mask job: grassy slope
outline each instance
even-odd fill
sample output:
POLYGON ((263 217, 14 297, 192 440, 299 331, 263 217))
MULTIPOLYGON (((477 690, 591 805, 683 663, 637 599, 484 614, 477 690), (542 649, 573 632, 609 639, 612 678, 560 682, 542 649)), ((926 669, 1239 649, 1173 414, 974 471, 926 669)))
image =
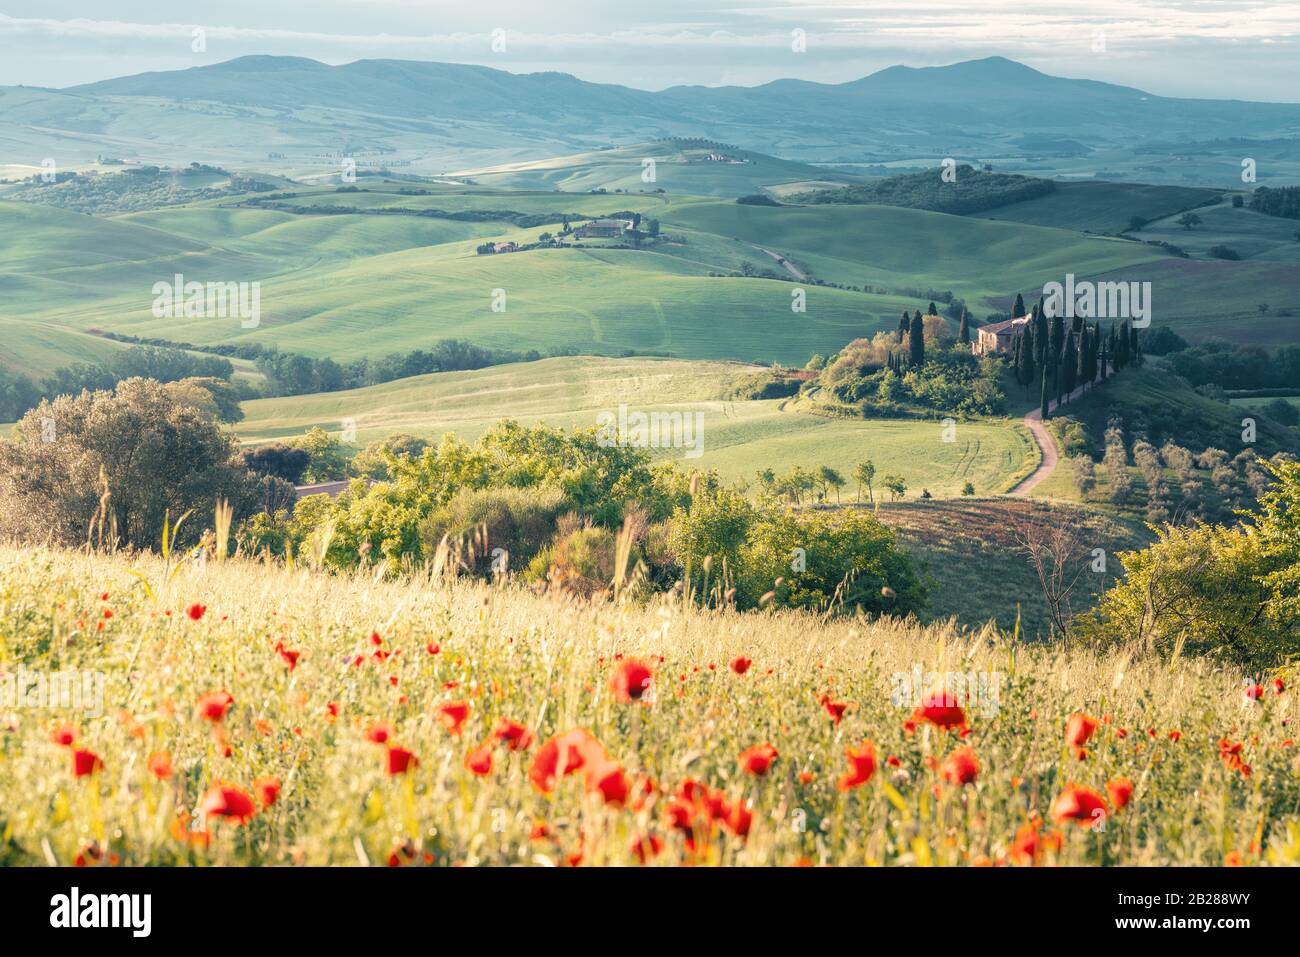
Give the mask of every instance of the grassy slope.
POLYGON ((974 214, 972 218, 988 219, 1101 233, 1117 233, 1126 228, 1134 216, 1150 220, 1161 219, 1222 195, 1220 191, 1196 188, 1095 181, 1058 182, 1055 190, 1046 196, 974 214))
POLYGON ((430 437, 453 431, 472 440, 502 417, 578 429, 595 427, 598 412, 626 403, 632 411, 699 411, 704 413, 704 453, 700 458, 684 459, 680 451, 667 452, 687 467, 716 468, 728 478, 751 480, 758 469, 829 465, 849 478, 858 461, 873 459, 880 476, 893 473, 905 479, 914 497, 926 486, 936 496, 956 496, 968 480, 982 493, 1000 493, 1030 465, 1035 453, 1023 428, 1001 420, 961 423, 954 443, 944 443, 938 423, 917 421, 860 421, 781 411, 781 401, 734 402, 721 400, 734 380, 754 371, 744 366, 640 358, 623 360, 576 357, 417 377, 355 391, 244 402, 246 418, 236 427, 243 441, 251 443, 300 434, 313 425, 338 434, 347 418, 355 421, 358 442, 365 443, 399 431, 430 437))
POLYGON ((1085 551, 1103 547, 1108 557, 1105 573, 1084 572, 1071 606, 1077 611, 1091 605, 1092 597, 1117 579, 1122 570, 1115 553, 1145 546, 1152 537, 1140 523, 1118 519, 1097 508, 1005 498, 883 504, 880 510, 880 519, 898 531, 900 541, 927 568, 935 583, 923 617, 929 622, 954 616, 961 624, 972 625, 995 619, 1003 629, 1012 629, 1019 609, 1023 636, 1032 639, 1050 635, 1050 614, 1035 570, 1019 548, 1016 532, 1024 523, 1067 523, 1077 531, 1085 551))
MULTIPOLYGON (((1109 417, 1121 406, 1128 421, 1158 413, 1161 418, 1176 423, 1178 428, 1197 433, 1210 440, 1213 445, 1233 456, 1247 449, 1242 439, 1242 415, 1239 408, 1201 396, 1186 385, 1185 381, 1169 373, 1145 368, 1131 368, 1125 370, 1102 386, 1063 407, 1061 414, 1084 421, 1094 442, 1100 444, 1109 417)), ((1257 442, 1251 447, 1267 457, 1277 448, 1296 449, 1297 432, 1261 418, 1257 425, 1257 442)), ((1203 448, 1197 447, 1192 450, 1199 453, 1203 448)))
POLYGON ((1230 850, 1250 862, 1296 862, 1293 750, 1283 746, 1296 716, 1293 694, 1243 707, 1242 673, 1185 660, 1168 663, 1057 647, 1011 646, 1004 636, 854 619, 827 622, 811 615, 702 613, 671 603, 615 608, 503 588, 317 574, 242 562, 201 566, 184 560, 168 575, 159 560, 0 547, 0 621, 7 653, 35 672, 88 670, 106 675, 105 702, 130 702, 131 721, 114 705, 94 715, 59 708, 11 722, 0 781, 6 835, 0 865, 70 864, 98 823, 122 864, 382 865, 410 834, 413 863, 483 865, 554 864, 581 848, 583 865, 632 864, 632 836, 649 831, 665 842, 656 864, 687 863, 682 836, 664 825, 664 806, 688 776, 753 807, 747 840, 714 831, 701 862, 733 865, 979 863, 1005 859, 1029 807, 1046 815, 1067 783, 1099 788, 1116 775, 1135 781, 1133 801, 1096 832, 1065 822, 1061 847, 1038 860, 1043 864, 1220 865, 1230 850), (630 776, 646 773, 665 793, 653 807, 621 809, 583 796, 582 774, 564 778, 549 798, 536 792, 526 773, 541 741, 575 727, 587 729, 630 776), (917 699, 894 692, 914 671, 986 675, 965 709, 980 767, 977 784, 944 786, 932 770, 959 742, 934 728, 903 730, 917 699), (172 831, 180 811, 193 810, 216 779, 244 788, 269 775, 283 783, 277 803, 242 829, 210 819, 211 845, 178 840, 172 831), (524 722, 538 742, 514 754, 498 747, 490 774, 473 777, 462 761, 502 717, 524 722), (619 704, 606 690, 619 654, 652 660, 657 676, 641 705, 619 704), (104 765, 101 773, 75 781, 49 729, 67 720, 104 765), (388 777, 366 730, 381 719, 420 762, 408 776, 388 777), (869 785, 846 793, 835 788, 846 768, 844 748, 872 738, 882 765, 869 785), (222 726, 231 752, 224 758, 192 708, 200 696, 220 688, 234 698, 222 726), (1067 716, 1078 710, 1106 717, 1081 762, 1061 741, 1067 716), (738 771, 737 755, 766 740, 780 756, 763 778, 738 771), (453 737, 434 716, 438 705, 464 697, 471 707, 463 732, 453 737), (1218 739, 1244 740, 1249 780, 1222 766, 1218 739), (147 774, 148 754, 169 752, 176 774, 165 786, 147 774), (834 726, 817 698, 827 690, 850 707, 834 726), (292 675, 273 648, 277 634, 300 656, 292 675), (381 665, 370 660, 372 630, 396 653, 381 665), (754 661, 744 677, 724 667, 737 654, 754 661), (197 602, 208 608, 200 622, 173 612, 197 602), (99 619, 105 628, 88 640, 81 622, 99 619), (552 837, 529 839, 540 820, 552 837), (149 599, 134 571, 153 583, 149 599), (132 660, 166 665, 130 670, 132 660))
MULTIPOLYGON (((1161 218, 1134 235, 1143 240, 1159 240, 1169 242, 1200 258, 1208 258, 1211 246, 1222 245, 1231 248, 1246 260, 1296 265, 1300 260, 1300 241, 1296 237, 1300 221, 1270 216, 1245 208, 1234 208, 1229 201, 1214 206, 1195 210, 1195 214, 1203 220, 1202 224, 1189 230, 1177 223, 1178 215, 1161 218)), ((1293 304, 1278 302, 1279 306, 1293 304)))
POLYGON ((798 265, 811 267, 814 277, 836 282, 883 285, 888 288, 930 287, 950 290, 973 301, 1007 295, 1009 290, 1029 290, 1071 271, 1080 276, 1167 258, 1163 253, 1134 244, 1087 237, 1066 230, 989 221, 925 211, 881 206, 817 206, 776 208, 717 202, 690 205, 665 213, 665 221, 769 247, 793 258, 798 265))
POLYGON ((678 194, 734 196, 760 192, 768 186, 813 180, 848 182, 857 178, 745 150, 695 148, 667 142, 638 144, 547 159, 463 171, 453 175, 469 177, 479 184, 516 188, 549 188, 579 193, 600 188, 637 192, 659 188, 678 194), (652 183, 642 180, 645 159, 655 160, 655 178, 652 183), (706 158, 710 152, 718 152, 744 163, 709 162, 706 158))

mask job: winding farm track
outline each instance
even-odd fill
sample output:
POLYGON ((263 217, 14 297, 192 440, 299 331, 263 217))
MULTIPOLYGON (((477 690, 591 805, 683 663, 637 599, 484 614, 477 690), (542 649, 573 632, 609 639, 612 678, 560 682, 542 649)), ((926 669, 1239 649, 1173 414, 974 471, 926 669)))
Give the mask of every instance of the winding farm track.
MULTIPOLYGON (((1040 465, 1007 494, 1014 496, 1027 496, 1053 473, 1059 462, 1060 457, 1054 439, 1042 421, 1041 408, 1035 408, 1026 414, 1022 421, 1029 430, 1041 453, 1040 465)), ((1074 400, 1099 383, 1089 383, 1080 386, 1067 396, 1066 402, 1074 400)), ((1059 403, 1054 400, 1049 400, 1049 414, 1057 408, 1059 403)), ((1115 374, 1112 368, 1110 375, 1115 374)))

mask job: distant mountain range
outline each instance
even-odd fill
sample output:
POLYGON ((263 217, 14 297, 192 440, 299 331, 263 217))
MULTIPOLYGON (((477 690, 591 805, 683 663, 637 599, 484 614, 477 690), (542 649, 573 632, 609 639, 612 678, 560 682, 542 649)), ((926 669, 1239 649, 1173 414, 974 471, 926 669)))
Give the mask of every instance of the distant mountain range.
POLYGON ((657 92, 586 82, 563 73, 515 74, 479 66, 392 60, 363 60, 337 67, 293 57, 251 56, 182 71, 147 73, 60 90, 0 88, 0 110, 9 122, 0 133, 0 165, 63 155, 68 165, 102 153, 150 161, 213 161, 289 171, 329 166, 335 156, 349 153, 372 163, 429 172, 678 136, 702 137, 799 160, 823 163, 868 164, 905 160, 1059 157, 1113 151, 1120 169, 1123 156, 1155 144, 1160 152, 1212 150, 1238 139, 1279 142, 1283 151, 1300 141, 1300 105, 1165 98, 1124 86, 1050 76, 1009 59, 995 57, 930 68, 893 67, 842 85, 784 79, 754 87, 675 87, 657 92))

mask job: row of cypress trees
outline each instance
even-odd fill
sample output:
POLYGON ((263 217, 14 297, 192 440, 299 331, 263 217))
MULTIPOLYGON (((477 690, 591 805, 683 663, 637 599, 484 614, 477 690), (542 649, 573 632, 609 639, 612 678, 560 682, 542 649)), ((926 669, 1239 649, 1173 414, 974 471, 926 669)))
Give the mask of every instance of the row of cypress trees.
MULTIPOLYGON (((1103 333, 1099 320, 1090 326, 1080 317, 1074 317, 1067 331, 1063 316, 1047 317, 1041 301, 1033 307, 1029 320, 1014 337, 1011 349, 1011 360, 1017 382, 1027 388, 1038 382, 1040 389, 1040 407, 1043 418, 1048 418, 1050 399, 1054 397, 1058 405, 1080 385, 1104 380, 1110 373, 1141 362, 1137 331, 1127 320, 1103 333)), ((1018 294, 1016 315, 1023 315, 1023 301, 1018 294)))

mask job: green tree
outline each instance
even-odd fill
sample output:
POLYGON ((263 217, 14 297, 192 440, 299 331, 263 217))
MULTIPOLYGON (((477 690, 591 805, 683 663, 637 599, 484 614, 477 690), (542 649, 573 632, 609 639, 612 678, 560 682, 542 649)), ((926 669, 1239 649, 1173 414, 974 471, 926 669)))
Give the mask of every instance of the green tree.
POLYGON ((777 605, 824 610, 862 611, 872 615, 888 614, 907 615, 922 609, 927 590, 910 557, 897 547, 894 532, 869 513, 861 510, 838 511, 773 509, 755 515, 737 560, 738 605, 751 607, 770 591, 777 605), (792 555, 802 555, 802 571, 792 570, 792 555))
POLYGON ((313 484, 339 480, 345 477, 350 458, 339 440, 318 427, 311 427, 304 436, 289 440, 286 444, 307 452, 310 457, 309 463, 303 474, 303 481, 308 484, 313 484))
POLYGON ((969 325, 969 315, 967 309, 963 307, 960 320, 959 333, 959 339, 963 344, 968 345, 971 343, 971 339, 969 325))
POLYGON ((824 489, 835 488, 837 504, 840 500, 840 490, 848 483, 838 471, 828 466, 822 465, 819 469, 819 479, 824 489))
POLYGON ((119 382, 115 391, 89 391, 42 402, 19 421, 10 440, 0 440, 0 529, 25 539, 85 545, 89 539, 144 549, 158 545, 167 513, 173 523, 188 509, 197 514, 180 529, 179 543, 193 543, 209 521, 218 498, 229 500, 239 518, 249 513, 258 497, 258 483, 242 465, 237 439, 222 430, 211 415, 174 396, 168 386, 151 379, 133 378, 119 382))
POLYGON ((1118 555, 1125 572, 1124 579, 1103 594, 1095 610, 1078 619, 1079 633, 1099 644, 1124 646, 1137 651, 1163 655, 1208 656, 1255 668, 1273 668, 1300 655, 1300 462, 1281 462, 1268 464, 1273 482, 1255 511, 1246 515, 1241 525, 1166 526, 1150 548, 1118 555))
POLYGON ((1190 231, 1193 228, 1202 224, 1203 220, 1196 213, 1185 213, 1180 216, 1176 222, 1186 230, 1190 231))
POLYGON ((876 469, 872 460, 866 460, 856 465, 855 474, 858 484, 858 502, 860 503, 862 489, 864 485, 867 490, 870 503, 874 504, 873 481, 876 473, 876 469))
POLYGON ((924 364, 925 360, 924 326, 922 315, 918 312, 912 317, 909 333, 908 349, 909 353, 909 361, 912 366, 918 368, 924 364))

